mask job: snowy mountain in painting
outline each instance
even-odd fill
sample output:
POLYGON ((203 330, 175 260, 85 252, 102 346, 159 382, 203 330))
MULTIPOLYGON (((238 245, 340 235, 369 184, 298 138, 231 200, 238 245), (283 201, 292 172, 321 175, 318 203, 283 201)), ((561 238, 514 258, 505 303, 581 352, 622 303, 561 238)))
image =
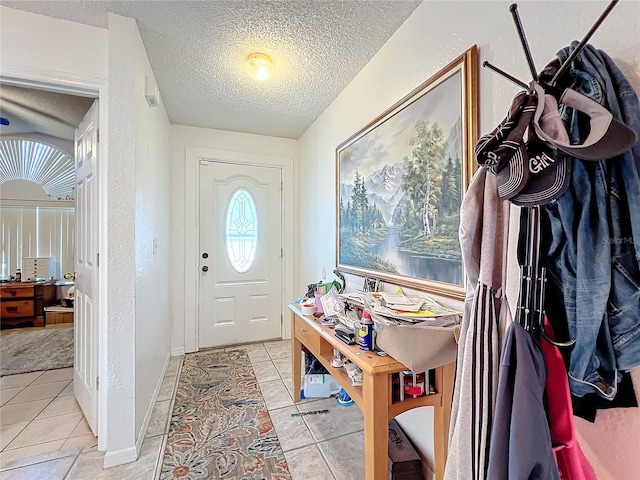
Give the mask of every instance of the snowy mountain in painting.
POLYGON ((365 181, 365 187, 368 195, 369 203, 375 203, 382 213, 384 221, 388 226, 392 224, 393 213, 403 194, 401 187, 404 170, 403 163, 399 162, 393 165, 385 165, 379 170, 370 175, 365 181))
POLYGON ((395 196, 402 183, 402 176, 404 172, 403 164, 399 162, 393 165, 384 165, 381 170, 375 172, 365 180, 365 186, 369 194, 374 194, 381 198, 386 202, 395 196))
MULTIPOLYGON (((392 165, 385 165, 365 179, 365 186, 369 203, 374 204, 379 208, 387 225, 391 225, 394 210, 404 195, 401 188, 404 170, 402 161, 392 165)), ((340 195, 345 206, 349 200, 353 189, 353 184, 340 184, 340 195)))

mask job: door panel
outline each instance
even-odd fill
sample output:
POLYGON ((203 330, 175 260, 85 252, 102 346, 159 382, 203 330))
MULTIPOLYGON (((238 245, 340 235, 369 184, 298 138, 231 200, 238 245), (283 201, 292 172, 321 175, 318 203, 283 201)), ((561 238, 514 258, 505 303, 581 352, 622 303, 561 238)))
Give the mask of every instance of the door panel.
POLYGON ((85 116, 75 133, 76 193, 76 246, 75 263, 74 340, 75 344, 74 359, 74 394, 94 434, 97 434, 97 387, 98 343, 97 312, 94 306, 94 301, 97 297, 97 254, 96 250, 98 231, 97 191, 98 149, 98 101, 96 100, 85 116))
POLYGON ((198 331, 198 343, 200 348, 280 338, 282 323, 282 230, 281 169, 277 168, 202 161, 200 168, 200 297, 198 331))

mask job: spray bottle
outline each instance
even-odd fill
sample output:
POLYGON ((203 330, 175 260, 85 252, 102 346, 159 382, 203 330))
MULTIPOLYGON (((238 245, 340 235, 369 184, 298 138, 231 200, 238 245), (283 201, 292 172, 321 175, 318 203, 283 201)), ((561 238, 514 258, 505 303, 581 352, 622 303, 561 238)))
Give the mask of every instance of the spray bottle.
POLYGON ((368 311, 364 309, 360 323, 359 342, 359 348, 364 351, 374 351, 374 342, 373 331, 374 323, 368 311))

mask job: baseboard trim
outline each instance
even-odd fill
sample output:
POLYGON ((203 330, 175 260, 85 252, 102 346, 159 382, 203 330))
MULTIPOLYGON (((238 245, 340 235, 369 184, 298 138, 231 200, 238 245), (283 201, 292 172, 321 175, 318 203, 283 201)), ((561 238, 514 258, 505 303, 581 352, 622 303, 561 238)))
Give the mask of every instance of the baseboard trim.
POLYGON ((103 467, 108 468, 124 464, 130 463, 136 461, 138 454, 139 449, 136 447, 127 447, 129 448, 113 451, 107 451, 104 457, 103 467))
POLYGON ((172 348, 170 352, 171 357, 184 356, 185 354, 185 348, 183 347, 175 347, 177 348, 172 348))
POLYGON ((171 357, 170 352, 168 352, 161 372, 148 407, 136 441, 135 449, 138 455, 141 451, 142 445, 145 438, 153 410, 155 406, 158 395, 165 376, 166 371, 171 357))

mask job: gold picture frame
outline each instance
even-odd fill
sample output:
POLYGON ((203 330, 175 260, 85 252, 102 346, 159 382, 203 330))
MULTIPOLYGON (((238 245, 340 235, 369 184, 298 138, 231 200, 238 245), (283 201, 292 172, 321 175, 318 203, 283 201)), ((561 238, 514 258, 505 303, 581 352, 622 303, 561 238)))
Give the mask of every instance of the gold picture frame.
POLYGON ((478 52, 474 45, 336 148, 337 223, 336 236, 337 267, 340 271, 367 277, 375 277, 387 282, 453 298, 464 299, 464 274, 458 236, 460 204, 475 169, 473 149, 477 140, 478 110, 478 52))

